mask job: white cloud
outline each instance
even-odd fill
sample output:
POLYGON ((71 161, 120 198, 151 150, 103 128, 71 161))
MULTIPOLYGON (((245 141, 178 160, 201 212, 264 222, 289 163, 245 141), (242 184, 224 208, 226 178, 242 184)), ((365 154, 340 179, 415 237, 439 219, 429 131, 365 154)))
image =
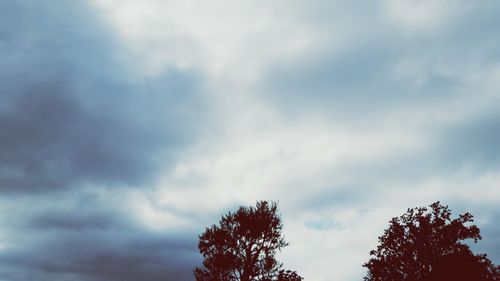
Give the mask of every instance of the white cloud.
POLYGON ((155 0, 139 1, 95 0, 96 4, 104 10, 112 23, 136 55, 144 59, 147 71, 154 75, 170 65, 185 68, 200 68, 206 71, 207 75, 226 80, 237 79, 241 84, 257 78, 262 66, 268 60, 278 57, 291 57, 308 49, 315 39, 314 30, 309 30, 287 17, 287 4, 280 1, 271 2, 237 1, 220 0, 207 2, 190 0, 186 1, 159 1, 155 0))

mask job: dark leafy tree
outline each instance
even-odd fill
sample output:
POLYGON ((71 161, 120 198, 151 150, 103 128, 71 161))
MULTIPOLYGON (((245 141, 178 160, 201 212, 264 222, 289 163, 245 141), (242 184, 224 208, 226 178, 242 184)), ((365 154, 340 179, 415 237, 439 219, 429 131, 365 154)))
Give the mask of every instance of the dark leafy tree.
MULTIPOLYGON (((362 266, 368 268, 368 273, 364 280, 369 281, 415 281, 428 280, 442 274, 453 274, 450 262, 463 263, 469 262, 469 267, 476 267, 481 273, 482 278, 473 280, 494 280, 497 269, 484 255, 474 255, 468 246, 461 241, 471 239, 475 242, 481 239, 480 230, 476 225, 467 225, 473 221, 473 216, 469 213, 460 214, 457 219, 452 219, 450 209, 437 202, 430 205, 430 209, 424 207, 409 209, 404 215, 391 219, 389 227, 379 239, 379 246, 370 252, 371 257, 369 261, 362 266), (435 276, 430 276, 432 271, 435 276)), ((444 280, 454 280, 446 277, 444 280)))
POLYGON ((241 207, 234 213, 230 213, 222 217, 218 225, 213 225, 205 230, 199 237, 199 249, 204 258, 203 267, 194 269, 195 276, 197 281, 299 281, 303 279, 295 272, 282 270, 282 263, 278 262, 275 257, 276 253, 289 244, 282 237, 282 230, 283 226, 276 202, 258 201, 255 207, 241 207))

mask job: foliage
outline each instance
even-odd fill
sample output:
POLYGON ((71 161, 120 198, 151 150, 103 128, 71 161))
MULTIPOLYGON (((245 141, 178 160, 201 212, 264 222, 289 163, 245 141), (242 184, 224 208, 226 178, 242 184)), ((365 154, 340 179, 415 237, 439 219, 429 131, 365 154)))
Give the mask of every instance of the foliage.
POLYGON ((433 263, 429 277, 426 281, 458 280, 500 280, 500 276, 499 267, 495 267, 485 255, 475 255, 469 251, 446 255, 440 258, 433 263))
POLYGON ((474 256, 468 246, 461 241, 471 239, 475 242, 481 239, 480 231, 478 227, 474 225, 467 226, 468 223, 473 222, 473 216, 469 213, 460 214, 457 219, 451 219, 451 212, 449 208, 440 204, 440 202, 436 202, 430 205, 430 210, 424 207, 409 209, 404 215, 391 219, 389 227, 379 239, 379 246, 370 252, 371 259, 362 266, 368 268, 368 274, 365 278, 366 281, 381 281, 428 280, 433 267, 448 256, 459 255, 473 257, 475 262, 479 263, 484 271, 485 280, 493 280, 495 268, 485 255, 474 256))
POLYGON ((300 281, 304 279, 295 272, 296 271, 286 270, 280 270, 279 274, 278 275, 277 281, 300 281))
POLYGON ((303 279, 294 272, 282 270, 282 264, 277 261, 275 257, 276 253, 288 245, 282 236, 282 230, 283 226, 276 202, 258 201, 255 207, 241 207, 234 213, 230 213, 222 217, 218 225, 213 225, 205 230, 203 234, 199 236, 199 249, 204 258, 203 268, 196 268, 194 272, 197 281, 299 281, 303 279))

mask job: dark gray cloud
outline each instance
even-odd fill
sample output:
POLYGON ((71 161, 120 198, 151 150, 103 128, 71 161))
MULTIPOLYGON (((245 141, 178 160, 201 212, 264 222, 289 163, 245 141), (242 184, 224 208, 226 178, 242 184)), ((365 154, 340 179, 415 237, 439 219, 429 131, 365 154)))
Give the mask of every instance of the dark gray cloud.
POLYGON ((31 279, 44 280, 64 279, 69 280, 177 280, 192 280, 192 269, 201 262, 196 247, 196 236, 188 233, 169 234, 165 233, 157 233, 145 230, 117 213, 102 211, 92 211, 89 215, 89 210, 71 209, 66 211, 58 210, 32 217, 30 224, 18 229, 14 245, 0 252, 0 277, 4 280, 27 280, 31 279))
POLYGON ((197 85, 201 78, 195 73, 172 70, 151 80, 133 76, 133 71, 120 64, 120 60, 126 60, 115 39, 96 12, 82 4, 55 1, 48 5, 42 5, 36 1, 1 1, 0 47, 2 68, 0 72, 1 91, 0 128, 3 132, 0 138, 0 190, 32 191, 73 186, 80 183, 103 183, 109 186, 138 184, 152 179, 158 168, 174 156, 175 150, 192 140, 202 110, 202 104, 197 85))
POLYGON ((159 171, 166 168, 181 154, 184 147, 196 139, 206 109, 199 85, 204 82, 198 73, 173 68, 152 78, 140 76, 142 71, 130 67, 127 56, 102 16, 92 7, 82 2, 54 1, 49 2, 29 1, 1 1, 0 6, 0 190, 0 198, 4 204, 0 218, 0 279, 9 281, 36 280, 112 281, 117 280, 192 280, 192 269, 200 262, 196 249, 196 236, 189 233, 172 233, 147 230, 122 212, 112 210, 118 206, 88 195, 88 188, 100 187, 105 190, 116 187, 118 193, 137 186, 146 187, 153 184, 159 171), (10 205, 9 200, 15 200, 18 205, 10 205))

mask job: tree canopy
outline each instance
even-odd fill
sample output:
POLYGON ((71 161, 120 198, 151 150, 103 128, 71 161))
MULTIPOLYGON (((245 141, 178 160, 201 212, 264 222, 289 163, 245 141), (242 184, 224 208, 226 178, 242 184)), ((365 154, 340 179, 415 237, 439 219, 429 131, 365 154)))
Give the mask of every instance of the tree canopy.
POLYGON ((410 209, 404 214, 391 220, 388 228, 379 239, 379 246, 370 252, 371 257, 369 261, 362 266, 368 268, 368 274, 364 279, 368 281, 400 281, 409 280, 413 281, 434 280, 457 280, 452 277, 462 270, 461 276, 474 276, 472 280, 498 280, 498 269, 487 259, 486 255, 474 255, 467 244, 463 243, 464 240, 471 239, 475 242, 481 239, 480 231, 477 226, 467 224, 473 222, 473 216, 469 213, 460 214, 457 219, 451 219, 451 209, 436 202, 429 206, 430 208, 423 207, 410 209))
POLYGON ((499 268, 494 266, 489 259, 487 259, 486 255, 475 255, 469 251, 465 251, 446 255, 436 260, 431 266, 432 268, 429 277, 426 281, 458 280, 469 280, 473 281, 490 280, 500 280, 500 275, 499 268))
POLYGON ((199 249, 204 258, 203 267, 195 269, 194 273, 197 281, 299 281, 303 279, 296 272, 282 269, 282 263, 278 262, 275 257, 276 253, 289 244, 284 239, 282 235, 283 224, 279 214, 277 204, 273 202, 259 201, 255 207, 241 207, 234 213, 230 212, 221 218, 218 225, 213 225, 205 230, 199 237, 199 249))

